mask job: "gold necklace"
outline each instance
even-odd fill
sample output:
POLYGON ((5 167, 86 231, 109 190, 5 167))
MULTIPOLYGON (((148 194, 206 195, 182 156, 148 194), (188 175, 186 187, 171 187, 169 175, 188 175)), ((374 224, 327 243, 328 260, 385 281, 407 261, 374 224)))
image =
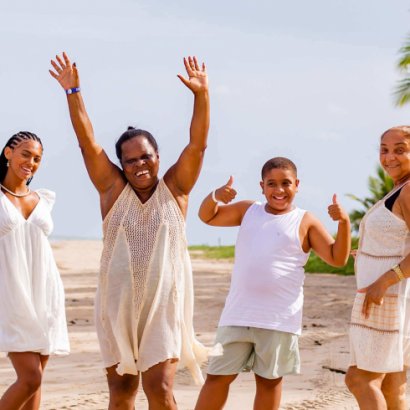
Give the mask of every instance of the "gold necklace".
POLYGON ((12 195, 16 197, 24 197, 30 194, 31 192, 30 188, 27 187, 27 192, 22 194, 18 194, 6 188, 4 185, 0 184, 1 189, 5 190, 7 192, 12 195))

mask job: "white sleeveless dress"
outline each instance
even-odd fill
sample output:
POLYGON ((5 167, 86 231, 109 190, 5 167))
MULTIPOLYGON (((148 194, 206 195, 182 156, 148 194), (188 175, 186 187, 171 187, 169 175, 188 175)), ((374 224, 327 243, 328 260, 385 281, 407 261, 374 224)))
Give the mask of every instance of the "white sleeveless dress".
POLYGON ((187 247, 184 218, 176 201, 163 180, 161 178, 154 194, 143 204, 128 183, 103 221, 104 242, 96 300, 96 325, 104 366, 109 367, 118 364, 116 369, 118 374, 137 374, 147 370, 154 365, 172 358, 179 358, 179 365, 188 367, 197 383, 204 381, 199 366, 207 357, 207 350, 195 338, 192 322, 193 318, 193 295, 192 270, 187 247))
POLYGON ((55 193, 44 189, 35 191, 41 199, 26 220, 4 193, 0 192, 0 352, 36 352, 44 355, 69 353, 69 345, 65 313, 64 292, 62 283, 47 236, 52 232, 53 224, 50 213, 54 203, 55 193))
POLYGON ((360 225, 359 233, 360 241, 355 263, 355 271, 358 291, 353 306, 350 327, 350 339, 351 365, 355 365, 360 369, 380 373, 399 372, 410 365, 410 287, 408 278, 389 288, 385 295, 383 304, 379 306, 373 304, 368 319, 364 317, 361 312, 365 295, 360 290, 367 287, 404 258, 410 251, 410 232, 405 222, 385 207, 385 200, 402 187, 397 187, 384 198, 378 202, 367 212, 360 225))

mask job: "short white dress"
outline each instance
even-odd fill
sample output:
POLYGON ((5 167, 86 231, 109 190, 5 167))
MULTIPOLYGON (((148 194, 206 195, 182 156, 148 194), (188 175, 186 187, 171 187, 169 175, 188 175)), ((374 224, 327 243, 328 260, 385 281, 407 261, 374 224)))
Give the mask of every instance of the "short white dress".
POLYGON ((65 312, 64 288, 53 256, 51 247, 47 238, 53 228, 51 213, 55 198, 55 194, 49 190, 42 189, 35 191, 40 198, 38 204, 26 220, 4 193, 0 191, 0 352, 35 352, 44 355, 69 354, 69 344, 65 312))
POLYGON ((359 234, 360 238, 359 247, 355 261, 355 271, 358 289, 353 306, 350 327, 350 340, 351 364, 363 370, 380 373, 400 372, 410 365, 410 282, 408 278, 390 287, 387 291, 382 305, 372 305, 368 319, 364 317, 361 312, 365 296, 364 289, 402 260, 410 251, 410 232, 405 221, 394 214, 385 206, 385 201, 403 187, 403 184, 393 190, 384 198, 378 202, 367 212, 360 225, 359 234))

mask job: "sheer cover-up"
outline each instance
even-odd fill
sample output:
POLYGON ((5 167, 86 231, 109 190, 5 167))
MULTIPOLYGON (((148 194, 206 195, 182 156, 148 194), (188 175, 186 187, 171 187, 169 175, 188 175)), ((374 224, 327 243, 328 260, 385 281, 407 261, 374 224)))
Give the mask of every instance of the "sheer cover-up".
POLYGON ((54 203, 55 196, 53 192, 44 189, 36 190, 40 200, 26 220, 6 195, 0 192, 0 352, 36 352, 43 355, 58 354, 67 354, 69 349, 64 300, 64 291, 62 283, 47 236, 52 232, 53 224, 50 213, 54 203))
MULTIPOLYGON (((410 294, 409 279, 401 281, 387 290, 382 306, 372 305, 369 318, 365 318, 361 313, 365 293, 358 292, 354 302, 350 326, 350 341, 351 363, 361 369, 379 373, 399 372, 410 365, 410 294)), ((384 201, 402 187, 399 186, 378 202, 367 212, 360 225, 359 234, 360 238, 359 247, 355 262, 355 270, 358 291, 365 288, 398 263, 410 252, 410 233, 405 221, 399 218, 386 208, 384 201)))
POLYGON ((185 221, 176 201, 161 178, 155 191, 146 203, 142 203, 128 183, 103 221, 104 242, 96 300, 96 325, 104 366, 109 367, 117 364, 117 374, 138 374, 163 361, 173 358, 179 359, 179 365, 188 367, 195 381, 200 384, 203 380, 199 365, 207 358, 207 350, 195 338, 192 322, 193 318, 193 294, 192 271, 187 245, 185 230, 185 221))

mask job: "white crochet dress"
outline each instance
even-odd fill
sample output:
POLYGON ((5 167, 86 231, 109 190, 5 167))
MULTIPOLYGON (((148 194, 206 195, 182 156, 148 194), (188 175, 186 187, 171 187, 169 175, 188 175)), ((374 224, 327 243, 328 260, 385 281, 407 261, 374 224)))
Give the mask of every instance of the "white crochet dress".
MULTIPOLYGON (((398 372, 410 365, 410 299, 410 292, 409 280, 404 280, 388 289, 382 305, 372 305, 369 318, 365 318, 361 313, 365 293, 357 292, 354 302, 350 326, 350 339, 351 365, 356 365, 359 369, 380 373, 398 372)), ((355 263, 355 269, 358 291, 370 285, 393 266, 401 261, 410 251, 410 233, 405 221, 399 218, 386 208, 385 200, 402 187, 397 187, 370 209, 361 222, 359 233, 360 238, 359 247, 355 263)))
POLYGON ((193 316, 193 294, 192 273, 185 232, 185 222, 177 202, 161 178, 155 191, 146 203, 142 203, 128 183, 103 221, 104 242, 96 300, 96 326, 105 368, 118 364, 117 369, 118 374, 135 374, 145 371, 154 365, 171 358, 178 358, 180 366, 187 366, 198 383, 203 381, 199 365, 207 356, 207 351, 195 338, 192 322, 193 316))

